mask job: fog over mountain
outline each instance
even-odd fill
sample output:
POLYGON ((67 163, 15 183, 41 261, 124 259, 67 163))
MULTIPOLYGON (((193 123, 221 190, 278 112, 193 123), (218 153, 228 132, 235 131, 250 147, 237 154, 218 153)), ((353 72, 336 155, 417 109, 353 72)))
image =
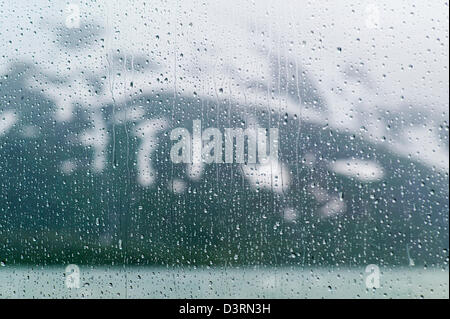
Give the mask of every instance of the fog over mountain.
POLYGON ((66 2, 34 1, 30 3, 0 3, 0 38, 2 50, 0 57, 0 257, 10 263, 106 263, 215 265, 232 264, 354 265, 374 262, 398 265, 448 265, 448 143, 448 4, 377 1, 376 5, 346 1, 338 5, 331 2, 286 1, 281 7, 274 1, 207 3, 192 1, 175 4, 141 1, 73 2, 79 10, 79 26, 66 2), (175 164, 170 161, 170 130, 183 126, 192 132, 193 120, 202 120, 202 128, 279 128, 279 158, 264 164, 175 164))

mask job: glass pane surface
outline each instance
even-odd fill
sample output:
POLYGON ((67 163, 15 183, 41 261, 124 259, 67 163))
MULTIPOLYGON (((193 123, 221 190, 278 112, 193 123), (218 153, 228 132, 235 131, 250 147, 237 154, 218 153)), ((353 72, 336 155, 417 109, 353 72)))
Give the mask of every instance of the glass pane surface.
POLYGON ((449 298, 449 100, 448 3, 408 1, 164 1, 43 1, 0 1, 0 298, 449 298))

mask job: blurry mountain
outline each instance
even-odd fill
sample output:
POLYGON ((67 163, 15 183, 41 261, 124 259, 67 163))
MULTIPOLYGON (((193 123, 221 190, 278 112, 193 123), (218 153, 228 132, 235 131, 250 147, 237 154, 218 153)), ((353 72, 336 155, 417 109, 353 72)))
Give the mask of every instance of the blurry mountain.
POLYGON ((0 58, 0 259, 5 264, 57 264, 198 265, 291 265, 295 266, 358 265, 430 265, 448 267, 449 230, 448 119, 448 28, 442 4, 379 3, 380 24, 368 26, 363 4, 343 3, 311 6, 301 1, 274 7, 263 1, 207 4, 186 2, 176 5, 130 1, 80 4, 79 27, 67 26, 63 3, 49 5, 38 0, 32 6, 21 2, 0 5, 0 18, 7 27, 0 30, 3 52, 0 58), (178 126, 192 130, 193 120, 202 120, 202 128, 279 128, 279 160, 266 165, 215 164, 203 165, 174 164, 170 160, 170 131, 178 126))
MULTIPOLYGON (((369 263, 396 265, 448 265, 448 174, 398 156, 364 140, 360 136, 305 122, 296 117, 251 105, 237 105, 226 99, 211 99, 163 94, 133 96, 122 103, 106 104, 95 112, 74 102, 70 121, 57 121, 54 116, 57 104, 37 90, 29 90, 29 76, 37 73, 34 66, 24 63, 15 65, 1 80, 0 112, 5 123, 0 140, 0 257, 7 264, 47 264, 60 263, 166 265, 356 265, 369 263), (262 127, 279 127, 281 164, 268 184, 266 177, 259 181, 251 178, 252 172, 237 164, 208 164, 198 173, 188 165, 170 162, 170 130, 175 127, 192 128, 192 120, 201 119, 203 128, 248 127, 255 121, 262 127), (339 164, 375 163, 377 168, 365 177, 364 170, 341 170, 339 164), (150 180, 141 177, 147 165, 150 180), (150 145, 155 145, 149 152, 141 154, 150 145), (144 135, 152 132, 150 140, 144 135)), ((88 84, 95 94, 95 86, 101 92, 102 83, 88 84)), ((47 84, 58 85, 58 79, 49 79, 47 84)))

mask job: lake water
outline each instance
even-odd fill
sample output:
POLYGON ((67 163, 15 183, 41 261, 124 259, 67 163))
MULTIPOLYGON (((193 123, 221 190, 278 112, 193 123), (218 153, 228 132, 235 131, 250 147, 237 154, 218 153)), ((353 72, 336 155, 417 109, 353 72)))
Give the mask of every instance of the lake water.
POLYGON ((380 269, 380 287, 376 289, 367 289, 365 268, 353 268, 329 269, 311 268, 306 269, 292 268, 224 268, 204 269, 182 268, 169 269, 145 267, 80 267, 80 288, 67 288, 65 282, 65 267, 13 267, 5 266, 0 268, 0 298, 449 298, 449 270, 410 268, 380 269))

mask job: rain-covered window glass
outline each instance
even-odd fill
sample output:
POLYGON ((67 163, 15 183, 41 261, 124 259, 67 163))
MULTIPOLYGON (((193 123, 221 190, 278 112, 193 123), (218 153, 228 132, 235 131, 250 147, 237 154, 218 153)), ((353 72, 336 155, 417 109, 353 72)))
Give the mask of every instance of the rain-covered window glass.
POLYGON ((449 298, 449 74, 448 1, 159 1, 123 0, 0 1, 0 6, 0 298, 46 297, 191 298, 344 298, 449 298))

